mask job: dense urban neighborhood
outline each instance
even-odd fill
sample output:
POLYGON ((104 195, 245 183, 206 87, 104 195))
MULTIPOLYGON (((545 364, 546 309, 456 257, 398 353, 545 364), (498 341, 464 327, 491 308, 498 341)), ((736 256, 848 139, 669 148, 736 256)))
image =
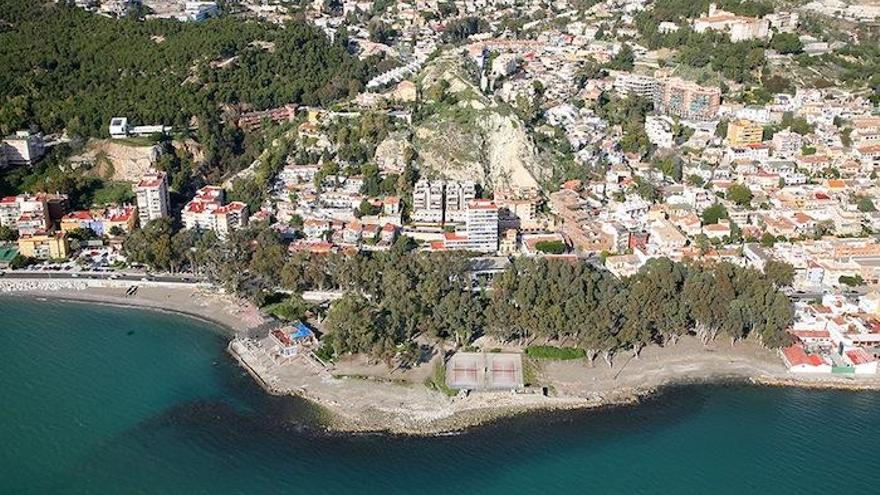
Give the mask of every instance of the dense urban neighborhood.
POLYGON ((535 363, 575 359, 612 368, 650 348, 675 348, 683 338, 772 349, 792 377, 871 378, 880 362, 880 55, 876 29, 880 6, 860 2, 624 0, 393 0, 353 1, 9 0, 0 6, 0 212, 0 288, 118 286, 129 295, 153 284, 195 285, 223 290, 254 311, 256 323, 232 342, 229 350, 270 390, 289 391, 306 376, 340 375, 353 358, 366 369, 411 370, 431 390, 452 395, 484 390, 555 393, 535 363))

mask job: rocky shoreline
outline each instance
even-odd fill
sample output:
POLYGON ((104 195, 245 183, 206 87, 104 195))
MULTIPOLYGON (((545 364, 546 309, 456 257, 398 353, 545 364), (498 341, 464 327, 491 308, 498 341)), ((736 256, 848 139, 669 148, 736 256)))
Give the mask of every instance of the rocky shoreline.
MULTIPOLYGON (((581 395, 549 397, 525 394, 503 393, 478 393, 465 398, 457 397, 446 399, 442 414, 435 418, 419 419, 407 411, 408 407, 417 408, 417 403, 401 403, 400 409, 389 409, 368 403, 344 404, 330 396, 330 385, 314 387, 308 385, 291 388, 271 384, 249 365, 246 357, 240 354, 230 346, 229 352, 266 392, 278 396, 295 396, 306 400, 322 410, 325 421, 323 425, 326 430, 337 433, 382 433, 419 436, 430 436, 454 433, 519 415, 540 412, 595 409, 632 406, 654 397, 665 389, 684 385, 747 384, 758 386, 776 386, 852 390, 880 390, 880 381, 870 379, 859 381, 826 377, 811 380, 797 377, 723 371, 697 377, 669 376, 663 380, 636 386, 622 385, 602 391, 581 395)), ((364 387, 373 387, 377 397, 383 384, 372 382, 364 387)))
MULTIPOLYGON (((290 375, 283 380, 266 379, 265 372, 233 349, 231 341, 227 351, 266 393, 278 396, 296 396, 306 400, 320 410, 325 430, 342 433, 367 432, 413 435, 436 435, 457 432, 517 415, 548 411, 580 410, 635 405, 669 387, 694 384, 747 383, 757 386, 864 391, 880 391, 880 381, 877 377, 797 376, 786 372, 774 353, 740 344, 738 348, 724 346, 706 347, 692 343, 671 348, 646 349, 641 358, 628 360, 611 368, 577 362, 547 363, 543 371, 547 381, 556 391, 553 397, 505 392, 478 393, 465 397, 447 397, 422 385, 337 377, 288 364, 290 375)), ((49 281, 1 280, 0 295, 43 297, 48 299, 105 304, 177 313, 211 322, 225 328, 227 335, 235 335, 252 328, 219 309, 229 307, 229 301, 195 290, 159 288, 147 289, 137 300, 118 297, 119 288, 94 288, 81 281, 49 281)))

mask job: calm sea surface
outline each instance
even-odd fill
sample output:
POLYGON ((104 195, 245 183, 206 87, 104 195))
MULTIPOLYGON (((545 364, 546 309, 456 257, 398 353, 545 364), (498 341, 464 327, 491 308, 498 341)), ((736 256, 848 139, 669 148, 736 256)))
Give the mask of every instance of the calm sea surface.
POLYGON ((378 435, 327 435, 307 425, 314 424, 314 413, 301 400, 266 397, 224 354, 224 340, 216 328, 184 317, 106 307, 0 298, 0 494, 198 494, 508 494, 759 494, 880 493, 875 447, 880 444, 880 394, 749 388, 744 386, 697 386, 676 388, 639 407, 521 417, 449 437, 409 438, 378 435))

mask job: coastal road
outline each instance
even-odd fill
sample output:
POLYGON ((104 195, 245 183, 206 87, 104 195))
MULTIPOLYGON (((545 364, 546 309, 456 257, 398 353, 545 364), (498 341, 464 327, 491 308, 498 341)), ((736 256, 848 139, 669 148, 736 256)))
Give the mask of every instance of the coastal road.
POLYGON ((160 275, 131 273, 123 273, 111 272, 107 273, 97 272, 67 272, 18 270, 14 271, 8 270, 1 270, 0 277, 11 279, 40 279, 63 280, 91 279, 96 280, 106 280, 129 281, 133 282, 140 281, 192 284, 204 283, 204 281, 201 277, 197 277, 191 274, 164 274, 160 275))

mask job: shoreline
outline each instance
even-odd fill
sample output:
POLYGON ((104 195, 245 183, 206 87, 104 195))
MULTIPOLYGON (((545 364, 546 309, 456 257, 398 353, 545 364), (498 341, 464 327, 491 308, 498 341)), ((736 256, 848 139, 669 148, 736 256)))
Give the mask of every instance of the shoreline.
POLYGON ((257 322, 252 313, 256 308, 245 308, 243 302, 210 286, 190 284, 147 284, 140 282, 47 280, 43 279, 0 279, 0 298, 42 299, 80 304, 97 304, 125 309, 138 309, 178 315, 216 326, 220 329, 220 334, 227 338, 233 338, 258 328, 265 320, 257 322), (138 286, 137 294, 127 297, 124 291, 133 286, 138 286), (244 312, 248 312, 245 319, 239 315, 244 312))
POLYGON ((139 297, 121 298, 122 287, 87 287, 79 289, 0 291, 0 298, 42 299, 81 304, 99 304, 127 309, 137 309, 179 315, 217 326, 220 334, 229 339, 225 350, 265 393, 277 396, 294 396, 309 402, 322 416, 319 426, 332 433, 379 433, 424 436, 450 434, 516 416, 539 412, 589 410, 636 405, 661 393, 666 388, 692 385, 739 384, 766 387, 862 391, 880 391, 880 377, 797 376, 785 370, 776 353, 743 341, 732 347, 716 343, 704 347, 692 338, 669 348, 646 348, 639 359, 620 355, 612 368, 601 362, 544 361, 540 363, 543 385, 551 386, 555 393, 550 397, 532 393, 492 392, 473 393, 468 397, 449 397, 429 389, 422 383, 405 383, 395 380, 333 375, 326 370, 310 368, 300 358, 284 366, 284 380, 272 376, 267 364, 257 362, 242 348, 236 349, 237 337, 258 327, 236 317, 230 296, 206 288, 188 287, 141 287, 139 297))
POLYGON ((218 327, 220 329, 217 333, 225 337, 230 337, 235 335, 236 331, 227 324, 218 320, 202 314, 173 309, 164 308, 158 305, 142 304, 105 300, 101 300, 85 297, 78 297, 66 295, 53 295, 7 294, 0 294, 0 298, 36 299, 38 301, 55 301, 76 304, 92 304, 123 309, 130 309, 148 311, 164 314, 181 316, 218 327))
MULTIPOLYGON (((379 433, 418 436, 432 436, 454 433, 527 413, 602 409, 637 405, 653 398, 670 388, 695 385, 723 385, 728 384, 769 387, 863 391, 880 391, 880 381, 877 377, 843 378, 828 376, 807 377, 789 374, 774 351, 762 350, 763 357, 772 359, 768 370, 749 364, 745 366, 731 358, 736 352, 726 352, 723 345, 705 349, 702 356, 711 355, 711 359, 730 360, 730 365, 717 369, 709 367, 696 374, 676 371, 674 361, 669 371, 658 376, 646 376, 637 371, 638 386, 624 380, 603 382, 604 388, 546 397, 537 394, 502 392, 476 392, 465 398, 448 398, 436 392, 429 392, 422 384, 398 384, 387 380, 338 378, 310 381, 306 376, 289 386, 290 380, 279 380, 266 369, 255 366, 247 350, 232 343, 226 349, 268 394, 279 396, 293 395, 309 401, 328 413, 329 421, 325 426, 330 431, 340 433, 379 433), (398 394, 396 406, 386 399, 391 388, 398 394), (412 390, 420 387, 432 395, 431 401, 412 390), (436 406, 435 415, 423 414, 425 407, 436 406), (365 388, 369 395, 361 399, 365 388), (343 400, 339 388, 346 396, 343 400)), ((584 363, 554 362, 550 366, 562 366, 588 368, 584 363)), ((701 353, 693 354, 688 347, 682 357, 699 361, 701 353)), ((741 343, 734 350, 739 353, 751 352, 747 344, 741 343)), ((624 371, 625 365, 615 365, 614 372, 617 376, 624 371)), ((295 361, 285 365, 284 370, 288 371, 296 367, 295 361)), ((662 354, 668 351, 657 347, 653 354, 662 354)), ((587 383, 583 378, 580 385, 587 383)))

